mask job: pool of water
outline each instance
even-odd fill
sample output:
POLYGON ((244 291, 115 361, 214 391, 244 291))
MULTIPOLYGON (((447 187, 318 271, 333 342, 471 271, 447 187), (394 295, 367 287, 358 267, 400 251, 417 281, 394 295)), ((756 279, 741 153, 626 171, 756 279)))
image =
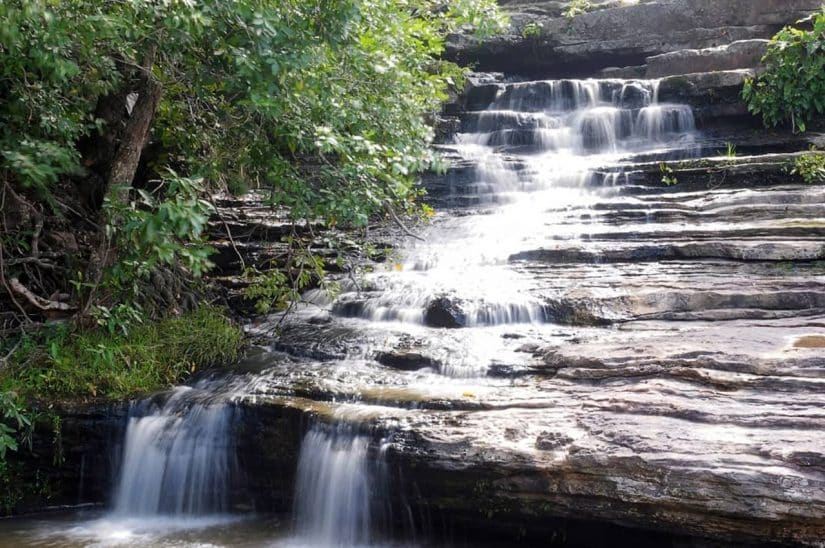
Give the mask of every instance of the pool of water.
MULTIPOLYGON (((215 548, 222 547, 245 548, 260 547, 283 548, 323 548, 314 540, 304 540, 293 533, 292 518, 288 515, 255 515, 249 516, 221 515, 192 518, 166 518, 162 517, 130 518, 113 517, 101 511, 75 511, 44 514, 31 517, 0 519, 0 548, 120 548, 143 547, 172 548, 215 548)), ((370 548, 462 548, 471 546, 500 547, 504 545, 454 542, 387 543, 371 544, 370 548)), ((337 548, 338 544, 331 544, 328 548, 337 548)))

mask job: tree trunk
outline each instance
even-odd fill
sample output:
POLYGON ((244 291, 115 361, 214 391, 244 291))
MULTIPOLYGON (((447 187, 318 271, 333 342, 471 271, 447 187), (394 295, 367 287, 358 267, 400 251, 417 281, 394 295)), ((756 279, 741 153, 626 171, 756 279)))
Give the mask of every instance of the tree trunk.
POLYGON ((143 75, 141 85, 137 91, 138 97, 126 126, 121 140, 115 153, 107 180, 107 191, 106 196, 112 201, 125 199, 138 167, 142 152, 148 140, 149 134, 161 96, 162 90, 161 85, 150 75, 143 75))
MULTIPOLYGON (((147 53, 138 74, 137 99, 131 110, 131 114, 124 127, 116 146, 105 183, 105 198, 112 204, 125 204, 129 197, 129 191, 140 163, 142 152, 147 143, 162 93, 162 87, 152 74, 151 69, 155 55, 155 49, 150 49, 147 53)), ((95 300, 95 294, 101 281, 104 270, 113 262, 116 251, 112 249, 112 244, 104 229, 106 223, 118 225, 118 219, 110 218, 101 224, 101 230, 98 236, 98 243, 91 254, 86 279, 92 283, 92 288, 81 311, 83 314, 95 300)), ((121 108, 126 111, 125 101, 121 108)))

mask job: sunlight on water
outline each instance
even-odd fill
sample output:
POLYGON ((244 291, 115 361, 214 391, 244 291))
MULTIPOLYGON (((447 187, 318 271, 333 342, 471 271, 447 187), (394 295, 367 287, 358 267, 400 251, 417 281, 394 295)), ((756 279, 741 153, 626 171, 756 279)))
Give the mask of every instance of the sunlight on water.
MULTIPOLYGON (((290 327, 305 351, 263 364, 261 372, 224 379, 219 388, 206 384, 179 388, 157 403, 148 400, 133 408, 127 427, 113 511, 101 517, 0 524, 0 547, 115 546, 278 546, 286 548, 380 547, 390 535, 389 480, 385 447, 390 435, 369 428, 379 422, 396 433, 412 423, 412 411, 441 400, 460 409, 500 403, 502 390, 522 381, 513 371, 528 362, 531 348, 520 343, 540 330, 545 338, 557 337, 558 324, 568 320, 560 295, 577 291, 549 268, 538 278, 526 260, 514 265, 511 256, 531 250, 546 250, 577 238, 579 250, 590 250, 586 235, 616 232, 595 203, 621 205, 621 213, 639 221, 632 228, 641 233, 681 229, 679 223, 664 223, 648 216, 653 205, 644 195, 623 196, 619 187, 628 181, 621 167, 636 157, 663 158, 692 156, 698 151, 693 112, 686 106, 658 103, 656 81, 563 80, 501 84, 486 109, 463 114, 461 131, 447 148, 462 172, 450 184, 446 202, 424 234, 426 241, 410 241, 386 268, 367 275, 362 284, 342 282, 342 292, 334 297, 311 290, 294 317, 304 320, 278 326, 277 343, 288 346, 290 327), (229 495, 236 466, 233 431, 236 418, 235 398, 253 402, 274 400, 320 419, 304 436, 298 466, 293 516, 273 521, 232 517, 229 495), (399 352, 395 362, 377 360, 387 348, 399 352), (328 316, 321 322, 306 321, 322 312, 328 316)), ((623 275, 608 264, 596 272, 602 283, 589 297, 610 296, 612 279, 623 275)), ((668 215, 667 202, 656 204, 656 215, 668 215)), ((526 390, 533 401, 544 396, 526 390)), ((677 195, 689 205, 691 194, 677 195)))
MULTIPOLYGON (((520 324, 541 324, 551 320, 543 299, 535 296, 535 279, 510 266, 510 256, 528 249, 539 249, 554 245, 552 238, 574 238, 606 227, 599 223, 600 212, 591 209, 596 192, 606 201, 624 177, 619 169, 602 176, 607 184, 599 189, 593 185, 596 169, 618 165, 635 154, 695 154, 695 124, 690 106, 657 103, 658 81, 563 80, 502 84, 487 109, 464 114, 461 131, 449 148, 471 171, 472 176, 453 183, 450 199, 463 195, 472 207, 465 215, 450 211, 440 213, 425 234, 426 242, 410 242, 401 253, 403 260, 392 268, 368 277, 375 289, 366 293, 346 291, 331 305, 335 314, 378 322, 432 324, 431 311, 434 304, 448 303, 463 327, 475 327, 520 324), (570 211, 576 211, 579 222, 571 222, 570 211)), ((474 352, 475 368, 444 367, 441 374, 467 376, 468 372, 483 374, 487 361, 474 352)), ((482 345, 487 354, 493 350, 482 345)))

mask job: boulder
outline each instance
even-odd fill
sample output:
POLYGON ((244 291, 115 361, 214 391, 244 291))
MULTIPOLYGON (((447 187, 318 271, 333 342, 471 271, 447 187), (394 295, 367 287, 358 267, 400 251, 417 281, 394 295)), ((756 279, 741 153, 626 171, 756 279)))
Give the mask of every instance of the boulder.
POLYGON ((431 327, 442 328, 459 328, 467 326, 467 319, 460 300, 452 297, 442 296, 434 299, 430 302, 425 312, 424 319, 425 324, 431 327))
POLYGON ((377 353, 375 357, 376 361, 385 366, 407 371, 412 371, 427 368, 437 368, 439 365, 439 361, 431 357, 416 351, 403 349, 397 349, 392 351, 385 351, 377 353))

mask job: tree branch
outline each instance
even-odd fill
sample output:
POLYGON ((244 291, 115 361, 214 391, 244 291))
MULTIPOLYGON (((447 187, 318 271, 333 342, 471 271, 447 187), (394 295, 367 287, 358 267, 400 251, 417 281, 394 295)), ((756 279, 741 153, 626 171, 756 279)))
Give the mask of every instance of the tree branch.
POLYGON ((403 222, 398 216, 394 210, 389 204, 385 204, 385 209, 391 218, 407 236, 411 237, 420 241, 426 241, 425 238, 411 231, 403 222))

